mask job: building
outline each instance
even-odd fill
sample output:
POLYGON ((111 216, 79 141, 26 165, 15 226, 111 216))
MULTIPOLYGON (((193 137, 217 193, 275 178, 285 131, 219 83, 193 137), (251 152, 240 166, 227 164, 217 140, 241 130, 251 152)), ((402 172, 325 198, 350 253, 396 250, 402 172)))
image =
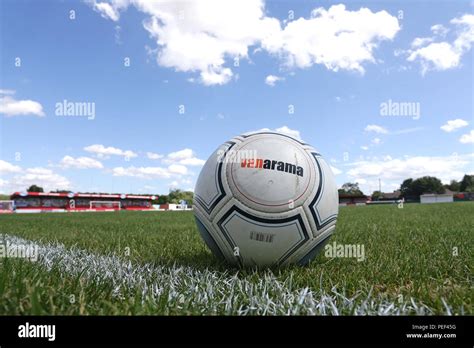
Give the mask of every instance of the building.
POLYGON ((367 196, 363 195, 357 195, 343 194, 339 194, 339 204, 340 206, 353 205, 365 205, 369 199, 367 196))
POLYGON ((420 203, 448 203, 453 202, 453 194, 447 193, 449 194, 444 193, 446 194, 424 194, 420 195, 420 203))
POLYGON ((165 204, 160 204, 159 209, 160 210, 182 211, 185 210, 192 210, 192 207, 190 207, 186 204, 177 204, 167 203, 165 204))
POLYGON ((142 195, 112 194, 96 193, 61 193, 49 192, 45 193, 41 192, 16 192, 12 194, 10 199, 14 202, 13 206, 16 213, 29 212, 33 213, 38 212, 69 212, 92 211, 107 211, 130 210, 149 210, 153 209, 152 202, 157 197, 142 195))
POLYGON ((382 192, 378 198, 374 200, 372 200, 367 204, 374 204, 372 205, 379 204, 397 204, 401 202, 402 202, 401 197, 401 191, 397 190, 390 193, 386 193, 382 192))
POLYGON ((396 201, 400 199, 401 193, 399 190, 397 190, 390 193, 382 193, 381 197, 378 199, 381 201, 396 201))
POLYGON ((474 192, 459 192, 454 194, 454 201, 474 201, 474 192))

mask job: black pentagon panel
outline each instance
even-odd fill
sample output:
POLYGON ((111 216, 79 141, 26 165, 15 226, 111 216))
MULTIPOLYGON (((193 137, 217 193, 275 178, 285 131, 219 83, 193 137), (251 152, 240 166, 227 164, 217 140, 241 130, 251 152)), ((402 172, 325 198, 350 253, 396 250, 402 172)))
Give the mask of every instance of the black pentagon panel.
MULTIPOLYGON (((225 213, 217 223, 217 226, 232 250, 238 245, 227 231, 224 224, 229 217, 234 214, 237 214, 247 219, 247 221, 257 225, 262 224, 270 225, 276 227, 283 224, 294 222, 298 227, 303 237, 292 246, 276 261, 275 265, 281 265, 290 257, 298 251, 310 238, 310 237, 300 214, 297 214, 290 217, 277 219, 272 219, 264 218, 252 215, 234 205, 225 213)), ((238 260, 239 264, 243 264, 242 258, 239 254, 238 260)))
POLYGON ((225 260, 224 254, 222 252, 217 243, 204 225, 199 219, 199 218, 195 217, 195 220, 199 231, 202 237, 206 244, 212 252, 215 255, 221 260, 225 260))
POLYGON ((323 180, 324 182, 323 172, 321 166, 317 157, 321 154, 313 152, 312 154, 316 162, 320 179, 318 185, 317 192, 312 200, 309 205, 310 212, 318 230, 320 230, 328 225, 337 219, 337 214, 332 215, 327 218, 323 220, 320 219, 316 206, 319 200, 323 193, 324 189, 323 180))
POLYGON ((330 234, 318 243, 303 256, 298 263, 301 266, 305 266, 309 264, 311 260, 313 260, 316 256, 328 242, 331 236, 330 234))

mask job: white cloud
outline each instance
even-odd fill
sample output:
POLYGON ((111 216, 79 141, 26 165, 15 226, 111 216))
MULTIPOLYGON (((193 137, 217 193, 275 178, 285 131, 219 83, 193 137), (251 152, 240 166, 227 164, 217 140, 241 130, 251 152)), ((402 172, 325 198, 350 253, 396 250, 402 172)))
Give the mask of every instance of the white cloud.
POLYGON ((3 160, 0 160, 0 174, 3 174, 16 173, 21 171, 21 168, 18 166, 12 164, 3 160))
POLYGON ((315 8, 308 19, 300 18, 290 22, 281 22, 276 18, 266 16, 264 0, 246 1, 231 0, 227 1, 213 0, 178 1, 174 2, 137 0, 112 0, 108 2, 89 0, 90 5, 104 17, 115 21, 119 20, 121 11, 131 4, 149 17, 142 23, 157 45, 157 49, 147 50, 156 57, 157 64, 183 72, 197 72, 201 83, 208 85, 221 85, 227 83, 235 76, 230 67, 226 66, 226 60, 247 59, 249 48, 258 51, 263 49, 274 55, 282 58, 287 66, 303 68, 316 64, 321 64, 334 72, 340 69, 364 72, 363 64, 367 62, 376 62, 373 52, 380 41, 393 39, 400 28, 397 18, 384 11, 374 12, 364 7, 356 11, 347 11, 344 5, 334 5, 327 10, 323 8, 315 8))
MULTIPOLYGON (((170 189, 172 188, 173 189, 177 188, 182 187, 185 185, 190 185, 192 184, 192 180, 188 178, 183 178, 179 180, 180 181, 176 180, 172 181, 169 185, 170 189)), ((193 189, 186 189, 186 191, 193 191, 193 189)))
POLYGON ((360 188, 364 194, 369 195, 374 191, 379 191, 379 183, 381 188, 382 192, 391 192, 399 189, 401 183, 397 182, 382 180, 379 182, 378 178, 373 179, 355 178, 350 181, 358 182, 360 188))
POLYGON ((192 184, 192 180, 188 178, 184 178, 179 181, 181 182, 179 183, 188 185, 192 184))
POLYGON ((175 174, 186 175, 188 172, 187 168, 183 165, 177 164, 171 164, 168 168, 169 172, 173 174, 175 174))
POLYGON ((450 22, 456 29, 456 39, 452 42, 443 41, 439 42, 433 42, 438 37, 445 37, 449 29, 439 24, 430 27, 436 37, 422 38, 416 38, 412 43, 413 50, 408 50, 407 61, 420 61, 423 75, 430 70, 447 70, 459 66, 462 56, 471 49, 472 44, 474 41, 474 15, 470 14, 465 14, 458 18, 453 18, 450 22))
POLYGON ((200 166, 205 164, 205 160, 200 159, 195 157, 190 158, 184 159, 179 161, 179 163, 183 165, 194 166, 200 166))
POLYGON ((74 158, 70 156, 67 155, 63 157, 63 158, 60 162, 60 166, 64 168, 69 168, 86 169, 95 168, 99 169, 103 168, 103 167, 102 163, 92 158, 86 157, 80 157, 74 158))
POLYGON ((38 102, 31 100, 17 100, 9 95, 15 94, 15 90, 2 89, 0 92, 0 114, 3 114, 8 117, 24 115, 33 115, 41 117, 45 116, 42 105, 38 102))
POLYGON ((465 14, 458 18, 454 18, 449 22, 453 24, 458 27, 458 35, 456 39, 453 44, 455 48, 463 53, 470 50, 471 46, 474 41, 474 14, 465 14))
POLYGON ((148 159, 150 159, 155 160, 163 158, 164 156, 160 154, 158 154, 151 152, 147 152, 146 154, 148 159))
POLYGON ((331 166, 330 167, 334 175, 336 175, 336 176, 342 173, 343 172, 339 169, 335 167, 331 166))
POLYGON ((300 132, 298 130, 290 129, 289 127, 285 126, 275 129, 276 133, 277 132, 288 135, 295 138, 296 139, 301 140, 300 132))
POLYGON ((440 36, 444 37, 449 31, 450 30, 441 24, 437 24, 435 25, 434 25, 430 28, 434 35, 440 36))
POLYGON ((265 79, 265 83, 270 86, 275 86, 276 82, 285 80, 284 79, 284 78, 278 76, 272 75, 268 75, 265 79))
POLYGON ((410 56, 406 59, 409 61, 414 61, 418 58, 421 62, 422 66, 422 72, 424 73, 431 69, 440 70, 445 70, 453 68, 459 65, 461 54, 455 50, 453 46, 446 42, 441 42, 439 43, 432 43, 425 47, 420 48, 410 54, 410 56))
POLYGON ((376 179, 379 178, 387 180, 393 180, 400 184, 402 180, 409 178, 417 178, 428 175, 438 177, 444 182, 448 182, 452 179, 459 179, 465 173, 472 171, 472 160, 474 159, 474 154, 466 154, 468 155, 447 156, 443 157, 417 156, 392 159, 390 156, 380 160, 364 161, 359 161, 348 165, 352 168, 347 171, 348 176, 354 178, 376 179))
POLYGON ((364 145, 359 147, 361 148, 361 149, 365 151, 366 151, 370 148, 369 147, 364 145))
POLYGON ((474 143, 474 130, 472 130, 468 133, 464 134, 460 137, 459 141, 464 144, 473 143, 474 143))
POLYGON ((54 172, 51 170, 46 168, 38 167, 32 167, 34 168, 29 168, 25 171, 28 173, 38 175, 46 175, 51 174, 54 172))
POLYGON ((291 129, 285 125, 285 126, 280 127, 275 129, 265 128, 255 131, 253 132, 259 132, 268 131, 281 133, 292 137, 296 139, 301 141, 302 140, 300 134, 301 133, 297 130, 291 129))
POLYGON ((0 178, 0 193, 4 193, 6 192, 5 189, 9 184, 10 183, 6 180, 0 178))
POLYGON ((285 59, 288 66, 293 67, 305 68, 317 64, 324 65, 327 69, 335 71, 342 70, 352 70, 364 73, 363 64, 367 62, 373 63, 376 61, 373 55, 374 50, 380 41, 392 40, 400 29, 397 18, 384 11, 374 12, 367 8, 362 8, 357 11, 346 10, 345 5, 340 4, 331 6, 328 10, 321 8, 317 8, 312 11, 309 19, 300 18, 296 20, 288 22, 284 29, 274 33, 263 40, 262 46, 271 53, 277 54, 285 59))
POLYGON ((199 166, 204 165, 205 161, 196 157, 193 150, 186 147, 185 149, 168 154, 166 158, 162 162, 169 164, 178 164, 184 166, 188 165, 189 166, 199 166))
POLYGON ((166 168, 158 167, 136 167, 133 166, 129 167, 116 167, 112 169, 113 176, 126 176, 144 178, 167 178, 171 177, 170 173, 166 168))
MULTIPOLYGON (((382 134, 395 135, 406 134, 416 132, 423 130, 423 127, 417 127, 401 129, 393 131, 388 130, 387 128, 376 125, 367 125, 365 129, 363 129, 367 132, 373 132, 377 134, 382 134)), ((378 138, 375 138, 371 143, 378 144, 382 141, 378 138)), ((366 145, 365 148, 361 147, 362 149, 367 150, 368 148, 366 145)))
POLYGON ((376 145, 379 145, 381 143, 381 139, 376 137, 377 138, 372 139, 372 143, 376 145))
POLYGON ((0 95, 11 95, 15 94, 16 91, 15 90, 5 89, 0 89, 0 95))
POLYGON ((88 152, 96 154, 99 158, 104 158, 108 156, 113 155, 121 156, 129 158, 137 157, 136 153, 130 150, 123 150, 118 148, 112 147, 105 147, 104 145, 100 144, 96 144, 84 147, 84 150, 88 152))
POLYGON ((401 134, 406 134, 415 132, 425 129, 422 127, 414 127, 412 128, 401 129, 399 130, 390 132, 390 134, 398 135, 401 134))
POLYGON ((10 180, 8 187, 11 191, 24 191, 30 186, 34 184, 43 187, 44 191, 49 191, 57 189, 70 189, 71 185, 70 181, 66 178, 56 173, 49 169, 38 167, 34 168, 28 168, 21 174, 13 176, 10 180))
POLYGON ((98 2, 100 3, 95 2, 93 5, 94 10, 100 13, 103 18, 110 19, 114 21, 118 21, 120 16, 118 10, 113 6, 108 3, 104 2, 98 2))
POLYGON ((193 150, 188 148, 182 150, 170 153, 167 157, 172 160, 179 160, 191 158, 193 157, 193 150))
POLYGON ((353 182, 360 184, 358 185, 363 185, 367 183, 367 180, 362 178, 357 178, 353 180, 355 181, 353 182))
POLYGON ((158 178, 163 179, 167 179, 177 175, 184 175, 188 174, 187 168, 181 165, 173 164, 166 168, 164 167, 137 167, 133 166, 127 167, 117 167, 112 169, 112 174, 115 176, 127 176, 148 179, 158 178))
POLYGON ((228 68, 216 68, 212 67, 207 71, 202 71, 200 76, 201 78, 201 82, 205 85, 222 85, 228 83, 231 79, 233 75, 232 70, 228 68))
POLYGON ((443 125, 439 128, 446 132, 452 132, 460 128, 464 127, 468 125, 468 122, 462 119, 456 119, 452 120, 448 120, 446 124, 443 125))
POLYGON ((159 65, 184 72, 198 72, 200 82, 206 85, 221 85, 229 82, 234 75, 232 69, 225 66, 226 58, 235 59, 247 59, 249 47, 255 45, 270 33, 279 30, 279 23, 277 19, 265 17, 263 1, 240 1, 202 0, 187 2, 153 2, 141 0, 132 1, 138 9, 150 16, 144 23, 144 27, 156 42, 158 48, 156 58, 159 65))
POLYGON ((428 37, 424 37, 426 38, 416 38, 412 41, 411 46, 412 48, 416 48, 422 46, 424 46, 434 41, 434 38, 428 37))
POLYGON ((377 125, 371 124, 366 126, 365 131, 370 132, 374 132, 380 134, 387 134, 388 132, 389 131, 385 128, 377 125))

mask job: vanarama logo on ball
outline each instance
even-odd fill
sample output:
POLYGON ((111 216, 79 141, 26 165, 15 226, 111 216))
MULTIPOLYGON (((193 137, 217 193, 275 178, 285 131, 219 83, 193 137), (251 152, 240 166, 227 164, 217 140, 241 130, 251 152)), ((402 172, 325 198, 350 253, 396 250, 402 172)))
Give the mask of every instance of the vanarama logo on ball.
POLYGON ((265 169, 281 171, 297 175, 303 177, 303 168, 294 164, 289 163, 281 161, 266 159, 262 159, 259 158, 255 159, 243 159, 241 162, 241 168, 250 168, 265 169))

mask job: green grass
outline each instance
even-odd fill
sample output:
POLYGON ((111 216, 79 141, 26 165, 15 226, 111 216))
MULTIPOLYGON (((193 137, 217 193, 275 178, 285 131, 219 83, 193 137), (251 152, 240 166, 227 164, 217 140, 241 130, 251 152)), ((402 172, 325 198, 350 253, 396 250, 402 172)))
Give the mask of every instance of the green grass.
POLYGON ((408 204, 399 210, 395 205, 381 206, 344 207, 340 209, 336 232, 330 241, 345 244, 364 244, 366 260, 359 262, 354 258, 327 258, 323 251, 309 266, 257 271, 232 269, 217 261, 210 253, 200 238, 191 212, 126 212, 114 213, 18 214, 0 216, 0 233, 33 241, 56 251, 51 252, 51 263, 34 263, 20 259, 5 258, 0 260, 0 314, 288 314, 413 314, 426 312, 432 314, 473 314, 474 203, 459 203, 425 205, 408 204), (122 274, 127 264, 134 268, 133 274, 122 274), (65 256, 55 243, 63 244, 69 254, 65 256), (104 277, 108 266, 112 273, 104 277))

